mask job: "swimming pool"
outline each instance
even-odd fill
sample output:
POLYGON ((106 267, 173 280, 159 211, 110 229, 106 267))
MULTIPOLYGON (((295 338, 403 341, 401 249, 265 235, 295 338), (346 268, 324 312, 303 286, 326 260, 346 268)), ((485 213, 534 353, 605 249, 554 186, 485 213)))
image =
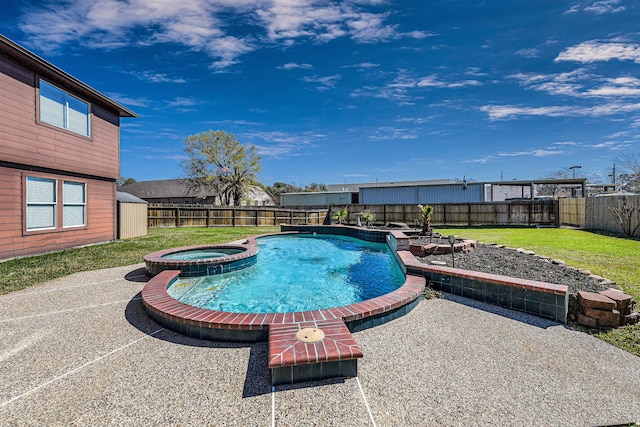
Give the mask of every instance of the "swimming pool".
POLYGON ((256 264, 252 267, 229 273, 187 278, 176 281, 167 290, 169 295, 186 304, 197 307, 230 312, 277 313, 317 310, 347 305, 381 296, 397 289, 404 283, 405 278, 388 245, 380 243, 363 241, 352 237, 321 234, 270 236, 257 239, 259 251, 256 264))
MULTIPOLYGON (((346 226, 305 225, 287 226, 282 225, 283 232, 272 237, 262 236, 249 237, 244 244, 231 244, 227 246, 244 247, 245 251, 236 255, 216 259, 217 264, 210 264, 209 260, 172 261, 173 265, 169 264, 160 256, 167 253, 195 249, 200 247, 175 248, 154 253, 145 257, 148 272, 152 277, 142 290, 142 301, 149 316, 161 325, 185 335, 209 340, 243 342, 267 341, 271 325, 301 324, 305 322, 340 320, 353 332, 377 326, 408 313, 418 304, 426 284, 424 276, 402 275, 399 287, 378 296, 345 305, 331 304, 331 308, 310 309, 281 312, 259 312, 246 310, 242 312, 198 307, 190 305, 171 296, 168 291, 172 286, 190 281, 189 275, 199 269, 204 274, 232 277, 239 273, 227 273, 231 270, 255 269, 257 256, 263 249, 258 249, 260 239, 264 241, 288 234, 298 235, 310 243, 313 233, 351 237, 364 243, 373 242, 382 244, 383 251, 388 251, 403 269, 404 265, 400 260, 409 247, 408 237, 398 231, 371 230, 346 226)), ((280 250, 281 259, 274 263, 289 267, 298 278, 310 267, 294 267, 290 259, 297 255, 288 250, 280 250)), ((375 271, 356 263, 350 267, 347 276, 358 276, 374 282, 377 275, 375 271)), ((307 256, 307 262, 320 261, 326 254, 323 249, 307 256)), ((365 294, 360 298, 369 298, 372 294, 365 294)), ((177 288, 188 288, 191 284, 177 288)), ((340 276, 334 267, 333 272, 340 276)), ((268 293, 263 290, 262 297, 268 293)))

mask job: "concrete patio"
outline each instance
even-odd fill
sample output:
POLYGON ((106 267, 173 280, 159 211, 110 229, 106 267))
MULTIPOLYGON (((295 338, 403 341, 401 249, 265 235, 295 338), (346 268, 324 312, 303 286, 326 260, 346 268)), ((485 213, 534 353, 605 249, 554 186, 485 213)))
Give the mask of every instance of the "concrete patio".
POLYGON ((547 320, 447 295, 445 299, 422 301, 411 313, 384 325, 354 334, 364 353, 357 378, 329 380, 272 388, 267 363, 267 344, 231 344, 203 341, 182 336, 156 324, 145 314, 139 294, 147 278, 139 265, 76 274, 65 278, 0 297, 0 425, 192 425, 247 426, 345 425, 354 426, 514 425, 611 425, 640 421, 640 359, 592 337, 547 320))

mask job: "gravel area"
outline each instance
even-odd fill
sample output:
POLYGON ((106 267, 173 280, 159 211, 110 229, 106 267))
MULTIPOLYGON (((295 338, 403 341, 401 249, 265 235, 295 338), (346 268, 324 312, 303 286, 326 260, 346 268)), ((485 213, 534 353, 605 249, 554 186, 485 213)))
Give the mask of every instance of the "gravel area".
MULTIPOLYGON (((478 243, 473 251, 455 254, 455 267, 467 270, 478 271, 519 278, 529 280, 533 280, 569 286, 570 293, 574 294, 580 291, 598 292, 610 288, 613 284, 606 279, 594 277, 587 272, 583 272, 560 263, 556 260, 541 257, 513 249, 478 243)), ((423 263, 432 263, 432 261, 443 262, 448 266, 452 266, 452 257, 450 253, 439 255, 431 255, 424 257, 416 257, 423 263)), ((411 244, 427 244, 431 241, 427 238, 412 239, 411 244)))

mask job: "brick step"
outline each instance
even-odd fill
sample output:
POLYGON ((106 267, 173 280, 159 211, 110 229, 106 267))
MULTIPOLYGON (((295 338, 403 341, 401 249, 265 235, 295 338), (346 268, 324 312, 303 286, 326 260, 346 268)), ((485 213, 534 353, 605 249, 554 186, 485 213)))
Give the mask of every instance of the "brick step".
POLYGON ((339 319, 324 320, 276 324, 271 324, 269 330, 269 367, 271 371, 273 385, 285 384, 339 377, 357 377, 357 359, 362 358, 363 354, 359 346, 343 321, 339 319))

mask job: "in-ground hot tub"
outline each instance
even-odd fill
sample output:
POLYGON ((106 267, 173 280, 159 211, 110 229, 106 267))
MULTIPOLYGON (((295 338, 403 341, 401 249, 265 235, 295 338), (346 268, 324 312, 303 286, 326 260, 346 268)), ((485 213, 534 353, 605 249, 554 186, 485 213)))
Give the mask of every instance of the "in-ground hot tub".
POLYGON ((150 253, 144 257, 147 271, 149 275, 154 276, 165 270, 178 270, 181 277, 204 276, 225 273, 242 269, 255 264, 257 260, 256 256, 258 252, 257 246, 253 245, 229 244, 218 244, 216 245, 205 245, 175 248, 150 253))

